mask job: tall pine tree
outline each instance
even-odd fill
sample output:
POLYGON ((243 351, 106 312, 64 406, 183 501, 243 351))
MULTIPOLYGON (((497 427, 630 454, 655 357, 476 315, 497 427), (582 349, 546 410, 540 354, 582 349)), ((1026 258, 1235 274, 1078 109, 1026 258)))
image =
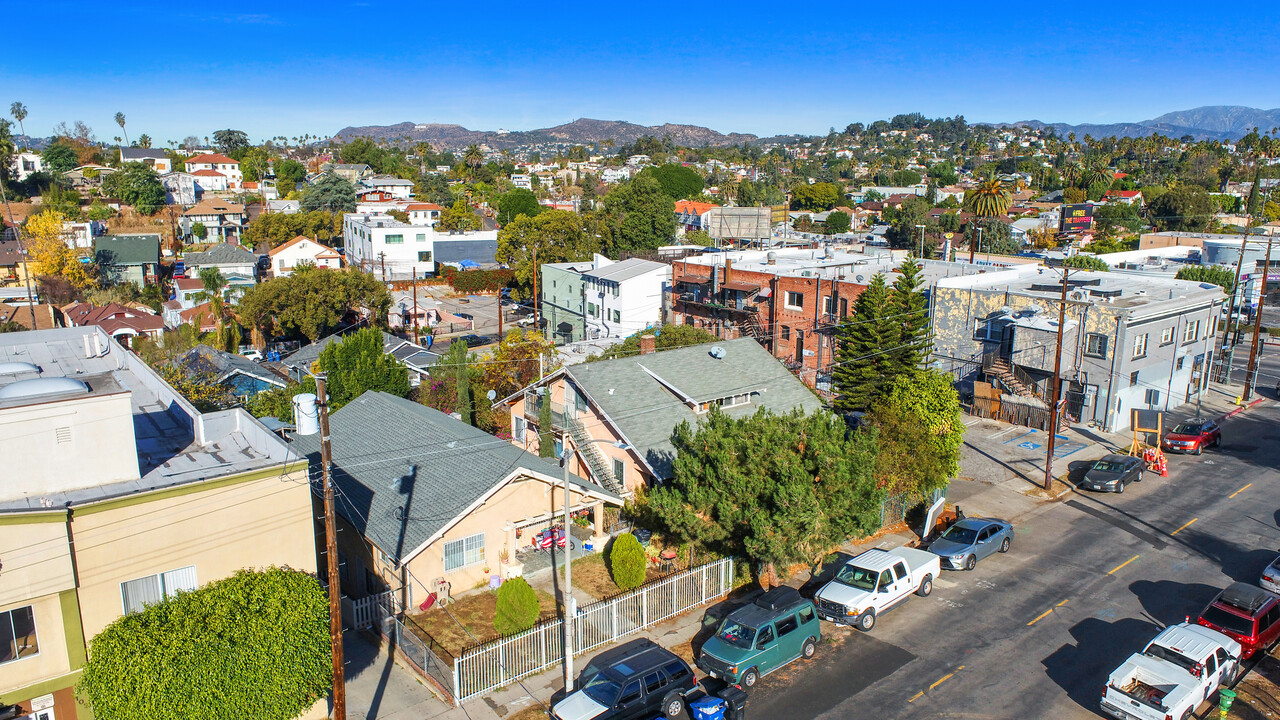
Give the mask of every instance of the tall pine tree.
POLYGON ((913 260, 906 260, 898 270, 900 274, 895 281, 889 294, 889 314, 900 329, 899 337, 892 354, 899 369, 894 375, 921 368, 932 351, 932 338, 929 325, 928 302, 922 288, 924 284, 921 264, 913 260))
POLYGON ((868 287, 857 297, 853 315, 843 321, 838 331, 838 344, 833 379, 837 396, 834 406, 838 411, 865 411, 888 390, 890 382, 899 374, 900 368, 892 349, 900 344, 901 326, 893 316, 890 292, 883 273, 876 273, 868 287))

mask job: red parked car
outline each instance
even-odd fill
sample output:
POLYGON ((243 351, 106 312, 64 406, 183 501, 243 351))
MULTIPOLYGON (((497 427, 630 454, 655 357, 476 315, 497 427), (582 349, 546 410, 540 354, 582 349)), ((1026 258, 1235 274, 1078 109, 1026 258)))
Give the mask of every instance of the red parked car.
POLYGON ((1197 620, 1198 624, 1223 633, 1239 642, 1242 646, 1241 659, 1247 659, 1259 651, 1265 651, 1280 638, 1280 597, 1261 588, 1237 581, 1220 593, 1205 609, 1197 620))
POLYGON ((1220 448, 1221 444, 1221 430, 1219 425, 1211 420, 1199 418, 1179 424, 1166 434, 1162 442, 1163 449, 1168 452, 1179 452, 1200 455, 1206 447, 1220 448))

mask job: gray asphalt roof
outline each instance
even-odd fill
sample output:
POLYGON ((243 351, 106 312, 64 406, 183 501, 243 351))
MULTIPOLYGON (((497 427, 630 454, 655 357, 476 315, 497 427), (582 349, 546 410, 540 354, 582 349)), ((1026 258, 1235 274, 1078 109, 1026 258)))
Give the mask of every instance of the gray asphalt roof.
POLYGON ((670 438, 675 426, 686 420, 694 425, 701 416, 690 409, 680 394, 701 402, 752 392, 750 403, 724 409, 732 418, 752 415, 761 407, 779 414, 798 408, 810 413, 822 408, 818 398, 767 351, 750 337, 727 341, 571 366, 564 370, 581 390, 605 412, 661 478, 670 477, 674 450, 670 438), (725 349, 724 359, 713 358, 708 351, 716 345, 725 349))
POLYGON ((204 344, 198 344, 178 359, 179 365, 192 372, 213 372, 219 382, 237 373, 247 375, 278 386, 284 386, 286 381, 265 367, 247 358, 220 350, 204 344))
POLYGON ((135 161, 145 159, 164 159, 168 156, 163 150, 156 148, 137 148, 127 147, 121 148, 122 162, 135 161))
POLYGON ((620 282, 651 272, 669 267, 665 264, 636 258, 631 258, 582 273, 584 275, 614 282, 620 282))
POLYGON ((222 264, 251 264, 257 262, 257 255, 239 246, 222 243, 213 246, 202 252, 188 253, 184 258, 187 266, 208 266, 222 264))
POLYGON ((455 263, 465 260, 470 260, 482 264, 492 264, 496 262, 497 239, 454 239, 444 235, 438 235, 433 242, 436 262, 455 263))
MULTIPOLYGON (((337 511, 377 546, 398 560, 403 560, 518 468, 559 479, 564 471, 557 465, 424 405, 381 392, 369 391, 331 415, 332 462, 337 511)), ((296 452, 308 458, 314 471, 319 468, 319 434, 295 438, 296 452)), ((570 482, 622 503, 620 498, 573 474, 570 482)))
MULTIPOLYGON (((290 367, 309 367, 317 361, 322 351, 329 343, 342 340, 344 335, 340 333, 335 333, 303 347, 293 353, 282 357, 282 363, 290 367)), ((397 359, 404 360, 405 358, 396 353, 404 351, 406 347, 413 348, 415 352, 426 352, 425 348, 421 347, 383 331, 383 342, 384 352, 390 352, 396 355, 397 359)), ((347 329, 353 332, 361 328, 353 327, 347 329)))

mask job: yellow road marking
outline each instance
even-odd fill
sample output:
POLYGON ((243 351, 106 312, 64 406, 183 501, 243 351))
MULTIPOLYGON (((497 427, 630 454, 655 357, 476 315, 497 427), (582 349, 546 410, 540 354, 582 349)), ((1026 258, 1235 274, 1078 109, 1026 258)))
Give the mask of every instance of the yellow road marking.
POLYGON ((923 696, 924 692, 925 691, 920 691, 909 699, 908 702, 911 703, 923 696))
POLYGON ((1068 600, 1063 600, 1054 607, 1060 607, 1066 604, 1067 604, 1068 600))
POLYGON ((1040 615, 1035 618, 1031 621, 1027 623, 1027 627, 1033 625, 1040 620, 1049 615, 1053 612, 1053 608, 1047 610, 1040 615))
POLYGON ((949 673, 930 685, 928 689, 932 690, 947 680, 954 676, 955 673, 949 673))
POLYGON ((1198 518, 1194 518, 1189 521, 1171 533, 1171 536, 1176 535, 1180 532, 1185 529, 1198 520, 1198 518))
POLYGON ((1252 486, 1253 483, 1249 483, 1233 493, 1229 495, 1229 499, 1233 499, 1240 493, 1252 486))
POLYGON ((1131 558, 1127 560, 1107 573, 1108 575, 1112 575, 1137 559, 1138 559, 1139 555, 1136 555, 1131 558))

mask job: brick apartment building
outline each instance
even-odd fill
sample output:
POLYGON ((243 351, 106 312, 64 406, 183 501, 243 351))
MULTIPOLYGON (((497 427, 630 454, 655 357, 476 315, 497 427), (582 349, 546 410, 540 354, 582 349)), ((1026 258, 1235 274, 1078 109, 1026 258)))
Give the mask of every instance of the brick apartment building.
POLYGON ((855 300, 877 272, 890 273, 905 257, 902 251, 875 250, 867 253, 830 248, 813 250, 752 250, 705 254, 673 262, 668 311, 669 322, 703 328, 726 340, 746 336, 755 338, 808 385, 819 386, 827 381, 835 350, 833 331, 838 323, 852 312, 855 300))

